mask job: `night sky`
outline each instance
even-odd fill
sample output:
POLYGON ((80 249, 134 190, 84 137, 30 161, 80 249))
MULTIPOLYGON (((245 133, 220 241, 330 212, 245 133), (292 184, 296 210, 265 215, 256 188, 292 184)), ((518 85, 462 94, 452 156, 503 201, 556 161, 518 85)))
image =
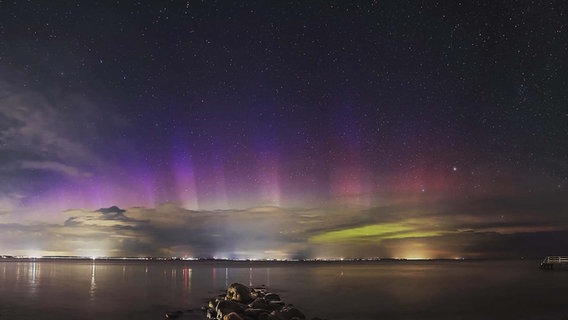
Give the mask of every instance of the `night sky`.
POLYGON ((330 258, 353 257, 440 258, 521 257, 568 254, 568 5, 560 1, 245 1, 0 1, 0 255, 171 256, 232 258, 330 258))

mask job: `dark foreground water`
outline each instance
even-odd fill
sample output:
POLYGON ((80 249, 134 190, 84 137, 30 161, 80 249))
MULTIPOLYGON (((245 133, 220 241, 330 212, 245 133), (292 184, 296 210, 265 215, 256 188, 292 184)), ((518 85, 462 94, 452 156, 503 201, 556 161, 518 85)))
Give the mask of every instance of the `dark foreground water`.
POLYGON ((382 319, 551 319, 568 320, 568 271, 542 271, 538 269, 539 261, 531 260, 516 261, 396 262, 361 263, 298 263, 202 262, 62 261, 0 261, 0 319, 164 319, 165 312, 198 307, 204 303, 204 299, 216 295, 232 282, 241 282, 251 286, 264 285, 306 313, 309 318, 317 316, 331 320, 382 319))

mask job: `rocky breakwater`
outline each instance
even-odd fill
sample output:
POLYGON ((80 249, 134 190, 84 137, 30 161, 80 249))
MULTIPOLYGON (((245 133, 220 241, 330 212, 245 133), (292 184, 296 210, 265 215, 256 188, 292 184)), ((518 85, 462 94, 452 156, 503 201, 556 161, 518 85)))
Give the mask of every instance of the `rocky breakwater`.
MULTIPOLYGON (((226 294, 212 298, 207 305, 203 307, 208 319, 225 320, 305 320, 306 318, 303 313, 292 305, 284 303, 280 298, 278 294, 268 292, 265 288, 261 287, 257 288, 252 288, 239 283, 233 283, 228 288, 226 294)), ((311 320, 323 320, 325 319, 314 318, 311 320)))

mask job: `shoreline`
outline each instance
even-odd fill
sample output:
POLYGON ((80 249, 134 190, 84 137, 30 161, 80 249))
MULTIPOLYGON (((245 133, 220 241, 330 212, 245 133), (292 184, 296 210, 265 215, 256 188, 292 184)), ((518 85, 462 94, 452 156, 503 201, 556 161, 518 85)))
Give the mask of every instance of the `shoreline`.
POLYGON ((508 261, 519 261, 542 260, 542 257, 514 258, 482 258, 468 259, 464 258, 430 259, 410 259, 388 258, 366 259, 318 259, 280 260, 262 259, 258 260, 248 259, 191 259, 173 258, 151 257, 147 258, 111 257, 51 257, 47 256, 39 257, 28 257, 0 256, 0 262, 57 262, 61 261, 82 262, 108 262, 139 263, 143 262, 154 263, 162 263, 166 262, 170 263, 191 264, 229 264, 233 265, 254 264, 266 264, 297 265, 301 264, 305 265, 310 264, 368 264, 407 263, 426 263, 447 262, 452 263, 475 262, 508 261))

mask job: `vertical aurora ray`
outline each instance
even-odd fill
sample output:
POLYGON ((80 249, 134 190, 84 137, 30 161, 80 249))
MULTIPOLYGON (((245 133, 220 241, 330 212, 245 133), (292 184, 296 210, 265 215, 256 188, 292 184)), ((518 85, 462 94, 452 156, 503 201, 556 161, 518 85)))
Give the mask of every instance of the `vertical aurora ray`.
POLYGON ((124 206, 128 205, 137 206, 155 207, 160 201, 158 190, 159 182, 157 178, 158 173, 155 168, 147 160, 129 161, 123 163, 120 167, 114 168, 107 172, 100 173, 93 186, 89 191, 89 196, 94 192, 100 195, 102 200, 107 201, 105 207, 110 203, 124 206))
POLYGON ((339 108, 331 119, 331 127, 336 130, 331 130, 334 134, 332 141, 335 146, 336 152, 331 155, 332 164, 329 175, 330 191, 330 196, 338 201, 352 205, 358 205, 369 206, 371 202, 371 187, 372 183, 362 151, 361 143, 360 122, 353 113, 352 107, 346 105, 339 108))
POLYGON ((222 154, 219 150, 215 152, 211 152, 198 163, 194 163, 194 172, 195 185, 198 207, 200 209, 224 209, 228 207, 228 202, 225 166, 223 160, 222 154))
POLYGON ((212 205, 218 208, 228 208, 228 202, 226 184, 225 169, 222 156, 216 156, 213 164, 212 171, 213 176, 212 179, 213 182, 212 187, 212 205))
POLYGON ((177 195, 177 199, 183 208, 195 210, 199 208, 193 163, 191 153, 187 150, 180 150, 174 153, 172 161, 173 178, 175 182, 175 190, 177 195))
MULTIPOLYGON (((254 131, 250 141, 253 151, 256 156, 253 163, 252 172, 255 178, 254 183, 255 194, 247 206, 258 205, 280 206, 282 201, 281 170, 281 155, 279 151, 279 142, 277 129, 278 125, 272 114, 264 115, 261 120, 253 130, 254 131)), ((265 102, 264 107, 271 110, 274 108, 271 102, 265 102)))
POLYGON ((262 152, 258 157, 257 164, 257 184, 259 191, 259 203, 265 205, 280 206, 280 184, 279 161, 277 155, 269 152, 262 152))

